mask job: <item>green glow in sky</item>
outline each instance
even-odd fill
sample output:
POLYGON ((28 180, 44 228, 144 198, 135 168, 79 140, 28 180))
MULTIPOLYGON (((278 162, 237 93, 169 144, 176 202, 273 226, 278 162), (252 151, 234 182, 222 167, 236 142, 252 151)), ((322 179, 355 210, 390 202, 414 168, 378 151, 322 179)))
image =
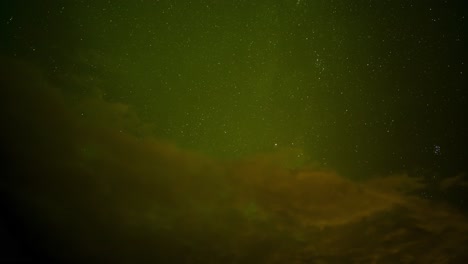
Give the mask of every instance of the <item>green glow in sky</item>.
POLYGON ((126 263, 137 256, 144 262, 144 255, 154 260, 205 263, 211 255, 217 264, 229 261, 244 263, 283 263, 293 255, 299 263, 333 263, 348 259, 353 263, 415 263, 437 258, 443 263, 462 263, 466 258, 466 220, 468 121, 464 113, 467 107, 466 6, 462 1, 323 1, 319 0, 231 1, 149 1, 42 1, 8 0, 0 3, 0 66, 3 158, 8 164, 1 188, 11 205, 11 237, 33 234, 31 239, 17 239, 18 256, 41 257, 29 252, 40 252, 59 260, 86 259, 126 263), (77 252, 60 253, 60 239, 77 252), (422 257, 439 237, 443 242, 428 256, 422 257), (117 260, 107 254, 115 249, 122 251, 117 260), (370 245, 356 234, 378 242, 370 245), (44 248, 28 249, 44 242, 44 248), (157 247, 163 249, 154 253, 147 249, 157 247), (83 241, 97 241, 87 247, 83 241), (180 252, 186 252, 187 259, 181 259, 180 252), (136 250, 130 240, 141 246, 136 250))

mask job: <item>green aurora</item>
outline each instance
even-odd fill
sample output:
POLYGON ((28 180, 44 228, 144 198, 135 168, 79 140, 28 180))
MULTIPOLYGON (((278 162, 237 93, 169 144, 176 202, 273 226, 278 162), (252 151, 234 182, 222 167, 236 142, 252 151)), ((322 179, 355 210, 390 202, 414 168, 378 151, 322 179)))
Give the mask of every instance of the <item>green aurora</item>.
POLYGON ((324 1, 302 0, 264 1, 120 1, 19 1, 7 0, 0 3, 0 87, 2 157, 5 163, 0 185, 5 217, 0 217, 3 246, 0 261, 103 263, 461 263, 468 261, 467 183, 467 106, 466 59, 467 7, 462 1, 324 1))

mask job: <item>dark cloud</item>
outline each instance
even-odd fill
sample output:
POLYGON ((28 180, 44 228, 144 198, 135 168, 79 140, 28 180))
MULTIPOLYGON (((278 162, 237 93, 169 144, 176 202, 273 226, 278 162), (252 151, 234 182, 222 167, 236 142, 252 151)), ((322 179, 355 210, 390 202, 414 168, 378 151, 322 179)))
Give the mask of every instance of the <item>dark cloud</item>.
MULTIPOLYGON (((468 260, 466 252, 468 225, 465 217, 447 205, 424 200, 413 194, 426 186, 420 180, 403 175, 381 177, 362 182, 351 181, 329 169, 310 167, 288 169, 288 152, 260 154, 239 160, 218 160, 202 154, 182 149, 171 143, 147 135, 149 130, 128 105, 108 102, 99 97, 72 99, 33 66, 24 62, 10 61, 1 65, 2 157, 7 164, 2 179, 2 196, 6 201, 8 216, 4 218, 3 227, 9 234, 4 242, 18 245, 19 252, 9 251, 5 258, 14 259, 44 257, 60 260, 82 262, 96 261, 115 263, 145 262, 149 260, 172 263, 222 263, 227 262, 256 263, 461 263, 468 260)), ((452 186, 459 178, 449 178, 440 185, 443 190, 452 186)))

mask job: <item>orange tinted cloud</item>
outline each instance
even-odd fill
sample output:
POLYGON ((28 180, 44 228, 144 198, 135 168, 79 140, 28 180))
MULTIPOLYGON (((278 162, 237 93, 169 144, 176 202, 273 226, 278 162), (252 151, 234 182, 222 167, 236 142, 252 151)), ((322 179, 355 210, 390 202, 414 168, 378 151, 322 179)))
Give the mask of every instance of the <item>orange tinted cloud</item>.
MULTIPOLYGON (((128 105, 107 102, 99 98, 80 98, 76 103, 70 103, 65 92, 53 85, 34 66, 11 61, 11 65, 2 65, 2 121, 6 128, 2 130, 3 154, 8 157, 10 173, 3 178, 3 191, 15 207, 22 209, 19 216, 25 223, 24 228, 37 235, 41 250, 61 260, 121 262, 144 262, 149 260, 171 262, 221 262, 230 261, 250 263, 292 262, 303 263, 388 263, 455 263, 466 259, 468 225, 464 216, 447 205, 430 202, 413 195, 414 191, 425 187, 421 181, 404 175, 382 177, 363 182, 354 182, 328 169, 312 168, 287 169, 288 154, 260 154, 239 160, 223 161, 180 148, 169 142, 134 132, 146 127, 128 105)), ((445 182, 442 186, 451 186, 452 182, 445 182)))

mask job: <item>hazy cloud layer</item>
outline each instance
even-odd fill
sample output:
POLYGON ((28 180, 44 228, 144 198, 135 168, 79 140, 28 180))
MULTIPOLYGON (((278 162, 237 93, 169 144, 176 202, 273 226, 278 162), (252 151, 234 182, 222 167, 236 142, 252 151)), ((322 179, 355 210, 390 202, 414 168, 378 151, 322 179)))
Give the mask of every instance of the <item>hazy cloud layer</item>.
MULTIPOLYGON (((182 149, 171 143, 147 136, 151 126, 142 123, 128 105, 107 102, 98 97, 88 98, 69 97, 32 65, 12 60, 1 65, 2 154, 8 165, 2 180, 2 192, 14 209, 10 220, 21 220, 18 229, 37 251, 55 258, 79 262, 91 260, 130 263, 151 259, 168 262, 211 263, 461 263, 468 260, 468 224, 465 217, 450 207, 418 198, 414 193, 425 186, 420 180, 401 175, 377 178, 363 182, 353 182, 327 169, 308 167, 293 170, 284 165, 288 163, 288 153, 265 153, 239 160, 223 161, 182 149)), ((447 189, 461 181, 461 176, 444 180, 439 188, 447 189)))

